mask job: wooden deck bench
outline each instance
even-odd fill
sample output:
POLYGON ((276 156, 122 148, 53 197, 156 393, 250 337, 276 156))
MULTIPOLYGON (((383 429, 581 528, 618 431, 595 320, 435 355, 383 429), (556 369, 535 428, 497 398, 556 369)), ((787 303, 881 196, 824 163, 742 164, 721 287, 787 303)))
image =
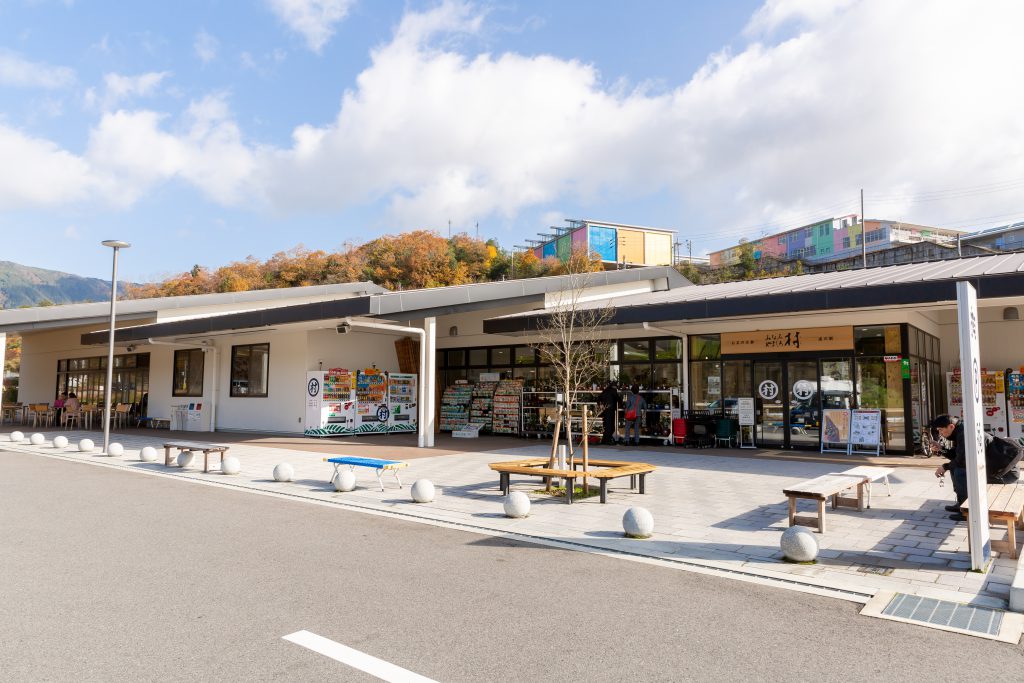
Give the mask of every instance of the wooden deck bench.
MULTIPOLYGON (((630 476, 630 489, 636 488, 639 480, 639 494, 645 494, 645 476, 656 469, 653 465, 628 461, 616 461, 597 459, 588 459, 588 467, 596 467, 600 469, 591 469, 584 473, 581 468, 583 464, 581 460, 575 460, 570 470, 548 468, 549 458, 528 458, 520 460, 488 464, 492 470, 499 472, 499 486, 503 494, 508 495, 510 474, 542 477, 546 483, 553 478, 563 478, 573 480, 573 486, 576 479, 591 478, 598 480, 600 487, 600 503, 607 503, 607 495, 608 481, 616 478, 630 476)), ((572 503, 571 491, 567 497, 567 502, 572 503)))
POLYGON ((220 457, 221 465, 229 447, 224 445, 187 442, 175 442, 171 443, 164 443, 165 453, 165 467, 171 467, 171 451, 176 449, 178 453, 185 451, 201 451, 203 454, 204 462, 203 473, 209 472, 209 462, 208 458, 211 453, 217 453, 220 457))
MULTIPOLYGON (((588 470, 588 478, 594 478, 598 480, 600 485, 600 503, 607 503, 607 487, 610 480, 621 477, 630 476, 630 489, 638 489, 638 494, 645 495, 645 476, 654 471, 656 467, 646 463, 624 462, 620 464, 604 466, 600 462, 613 462, 611 461, 596 461, 590 460, 588 466, 596 466, 603 469, 588 470)), ((574 466, 582 467, 582 462, 575 462, 574 466)))
MULTIPOLYGON (((547 483, 554 478, 562 478, 572 480, 572 484, 567 486, 567 503, 571 504, 573 499, 573 490, 575 479, 583 477, 584 472, 571 469, 561 469, 549 468, 542 466, 548 463, 548 459, 541 459, 541 464, 501 463, 492 463, 488 466, 499 473, 499 487, 504 495, 508 494, 510 486, 510 474, 541 477, 547 483)), ((588 476, 593 477, 593 473, 589 472, 588 476)))
POLYGON ((854 506, 863 511, 865 487, 870 480, 867 475, 828 474, 816 478, 798 483, 783 489, 783 493, 787 496, 789 505, 789 527, 799 523, 817 525, 819 533, 824 533, 826 528, 825 515, 825 502, 831 498, 833 510, 840 506, 854 506), (817 519, 796 516, 796 501, 801 498, 817 501, 817 519), (842 492, 856 486, 857 494, 856 499, 849 499, 839 496, 842 492))
MULTIPOLYGON (((1018 486, 1014 484, 988 484, 987 493, 989 513, 989 524, 1005 524, 1007 529, 1007 536, 1005 540, 997 541, 992 539, 991 544, 992 549, 1001 552, 1007 553, 1012 560, 1017 558, 1015 527, 1020 526, 1024 529, 1024 486, 1018 486)), ((965 501, 961 509, 965 518, 969 516, 968 501, 965 501)))

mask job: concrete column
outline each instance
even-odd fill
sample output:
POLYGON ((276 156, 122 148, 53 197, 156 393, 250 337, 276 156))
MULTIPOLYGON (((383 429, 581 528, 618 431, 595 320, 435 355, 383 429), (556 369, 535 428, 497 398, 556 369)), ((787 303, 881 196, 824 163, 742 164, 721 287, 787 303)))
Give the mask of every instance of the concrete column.
POLYGON ((0 400, 2 400, 3 392, 5 387, 4 383, 5 375, 6 351, 6 333, 0 333, 0 400))
POLYGON ((435 405, 437 372, 436 367, 436 317, 429 317, 424 320, 426 351, 426 361, 423 374, 426 385, 426 403, 425 407, 426 437, 426 447, 433 447, 435 434, 435 405))

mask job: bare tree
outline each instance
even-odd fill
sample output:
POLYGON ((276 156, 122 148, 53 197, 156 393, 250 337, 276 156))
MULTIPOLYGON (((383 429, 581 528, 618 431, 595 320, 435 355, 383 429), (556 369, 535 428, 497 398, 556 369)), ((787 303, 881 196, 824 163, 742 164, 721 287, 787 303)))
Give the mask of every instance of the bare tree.
MULTIPOLYGON (((583 250, 575 250, 565 264, 565 281, 537 329, 541 342, 536 345, 541 361, 552 368, 557 392, 564 396, 558 418, 562 423, 553 430, 552 462, 558 442, 560 427, 567 437, 570 454, 574 453, 572 443, 572 416, 574 412, 580 413, 580 394, 594 383, 606 381, 608 364, 608 338, 603 326, 611 319, 612 309, 607 304, 601 305, 587 300, 586 295, 594 270, 602 268, 601 261, 583 250)), ((588 468, 587 455, 588 449, 584 448, 584 472, 588 468)), ((614 429, 614 425, 604 425, 604 429, 614 429)))

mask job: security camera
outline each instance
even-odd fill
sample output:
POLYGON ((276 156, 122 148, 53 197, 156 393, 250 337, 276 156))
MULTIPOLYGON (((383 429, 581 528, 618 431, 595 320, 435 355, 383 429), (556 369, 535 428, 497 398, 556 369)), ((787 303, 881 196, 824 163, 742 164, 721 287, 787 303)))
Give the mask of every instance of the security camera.
POLYGON ((133 345, 128 345, 126 350, 130 353, 135 351, 136 349, 137 348, 133 345))
POLYGON ((346 322, 338 325, 336 329, 338 334, 348 334, 351 330, 351 324, 346 322))

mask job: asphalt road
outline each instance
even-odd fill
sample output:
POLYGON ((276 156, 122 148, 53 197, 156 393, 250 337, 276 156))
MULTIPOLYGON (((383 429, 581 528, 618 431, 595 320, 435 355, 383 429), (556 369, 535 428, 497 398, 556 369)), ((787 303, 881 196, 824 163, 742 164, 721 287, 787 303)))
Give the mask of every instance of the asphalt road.
POLYGON ((1024 648, 861 616, 856 604, 638 563, 500 539, 294 501, 18 453, 0 452, 0 679, 7 681, 276 680, 376 680, 360 671, 281 639, 285 634, 307 630, 438 681, 629 680, 838 680, 1020 681, 1024 648))

